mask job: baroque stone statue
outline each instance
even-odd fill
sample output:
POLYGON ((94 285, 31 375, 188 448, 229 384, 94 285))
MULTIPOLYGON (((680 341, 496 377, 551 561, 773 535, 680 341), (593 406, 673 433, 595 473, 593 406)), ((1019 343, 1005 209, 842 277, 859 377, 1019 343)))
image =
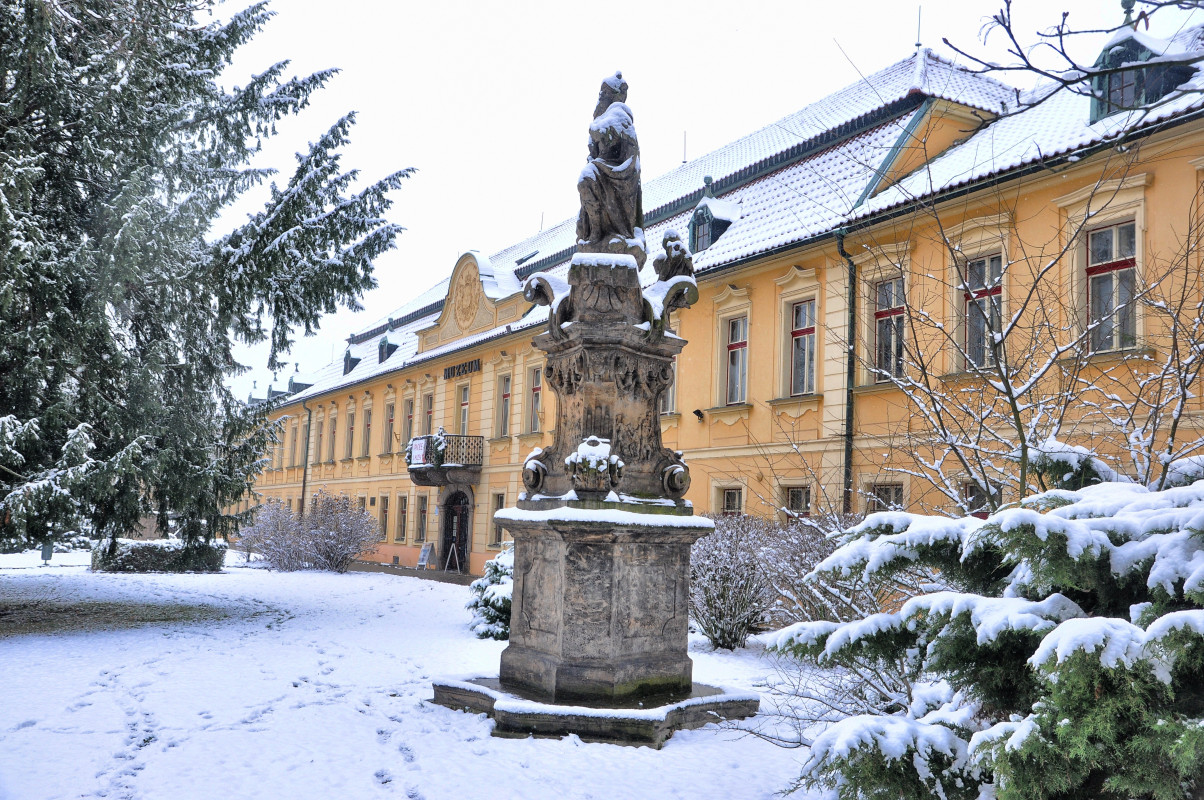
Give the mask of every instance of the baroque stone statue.
POLYGON ((641 172, 638 143, 631 110, 626 103, 628 86, 620 71, 602 81, 593 121, 590 126, 587 165, 582 171, 577 183, 581 204, 577 225, 578 252, 587 253, 627 253, 636 258, 638 266, 642 267, 646 257, 643 227, 641 172))
POLYGON ((675 229, 670 229, 665 232, 662 242, 664 252, 656 256, 653 262, 654 269, 660 281, 667 282, 672 278, 680 276, 693 277, 694 273, 692 256, 687 245, 683 242, 679 233, 675 229))

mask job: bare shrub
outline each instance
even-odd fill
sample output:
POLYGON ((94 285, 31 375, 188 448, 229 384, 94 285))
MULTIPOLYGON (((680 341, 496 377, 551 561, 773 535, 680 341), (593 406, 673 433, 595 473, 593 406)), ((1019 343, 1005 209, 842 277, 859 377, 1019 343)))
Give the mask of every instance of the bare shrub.
POLYGON ((714 531, 695 542, 691 551, 691 578, 690 611, 699 629, 715 648, 733 649, 743 646, 753 629, 762 624, 774 600, 768 575, 761 565, 762 554, 775 527, 772 522, 753 516, 735 515, 716 518, 714 531))
POLYGON ((878 608, 873 591, 853 579, 842 581, 807 579, 809 575, 821 561, 834 551, 836 543, 830 536, 841 528, 841 517, 834 516, 815 518, 797 518, 771 528, 764 543, 761 560, 773 593, 775 602, 768 615, 768 622, 776 628, 796 622, 821 620, 842 621, 860 618, 878 608))
POLYGON ((256 551, 274 569, 285 571, 309 569, 328 570, 341 573, 347 570, 357 555, 374 552, 379 542, 379 526, 373 515, 355 507, 346 495, 335 496, 321 489, 314 497, 308 514, 302 519, 278 502, 269 502, 258 509, 253 524, 244 529, 238 547, 248 554, 256 551))
POLYGON ((347 570, 357 555, 375 552, 380 540, 380 527, 375 517, 366 511, 355 507, 347 495, 332 495, 321 489, 315 496, 311 509, 302 522, 301 530, 316 569, 323 569, 341 573, 347 570))
POLYGON ((282 503, 270 500, 256 509, 253 524, 243 528, 239 535, 238 548, 250 559, 251 554, 258 553, 271 568, 282 571, 291 571, 313 568, 300 535, 300 523, 295 514, 282 503))

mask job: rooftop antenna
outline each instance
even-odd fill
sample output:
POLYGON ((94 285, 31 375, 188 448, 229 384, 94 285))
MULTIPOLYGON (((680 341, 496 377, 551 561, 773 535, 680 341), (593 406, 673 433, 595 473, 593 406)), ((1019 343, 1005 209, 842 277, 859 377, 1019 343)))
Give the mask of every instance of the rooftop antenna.
POLYGON ((683 130, 683 156, 682 163, 683 165, 687 163, 687 132, 683 130))
POLYGON ((541 215, 540 226, 539 230, 542 232, 544 228, 544 213, 546 212, 541 211, 541 215))
POLYGON ((917 52, 922 48, 922 5, 917 6, 917 36, 915 45, 917 52))

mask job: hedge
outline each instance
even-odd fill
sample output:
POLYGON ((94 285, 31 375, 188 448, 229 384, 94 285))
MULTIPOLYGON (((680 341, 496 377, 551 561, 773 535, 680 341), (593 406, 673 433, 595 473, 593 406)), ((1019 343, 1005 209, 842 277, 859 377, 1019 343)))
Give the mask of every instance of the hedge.
POLYGON ((171 539, 145 540, 118 539, 114 544, 104 540, 92 549, 91 570, 111 572, 218 572, 222 569, 227 546, 225 542, 191 543, 171 539))

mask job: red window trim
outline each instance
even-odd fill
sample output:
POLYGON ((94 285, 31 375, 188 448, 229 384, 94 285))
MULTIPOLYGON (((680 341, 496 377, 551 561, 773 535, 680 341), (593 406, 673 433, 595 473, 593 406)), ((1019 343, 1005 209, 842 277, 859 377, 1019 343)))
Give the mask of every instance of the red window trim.
MULTIPOLYGON (((747 321, 746 320, 745 325, 744 339, 734 342, 729 341, 726 347, 730 351, 747 347, 748 341, 747 321)), ((729 337, 731 334, 731 324, 739 319, 747 320, 747 316, 743 316, 739 317, 734 317, 728 320, 728 325, 729 337)))
MULTIPOLYGON (((793 389, 795 379, 794 368, 795 368, 793 356, 794 340, 800 337, 808 335, 814 335, 816 330, 816 325, 813 323, 812 325, 791 330, 791 355, 790 362, 791 368, 790 377, 791 379, 790 388, 793 389)), ((814 311, 815 299, 808 299, 791 304, 791 318, 793 323, 797 306, 810 303, 813 307, 812 312, 812 318, 814 319, 814 311)), ((814 389, 812 392, 805 392, 796 394, 792 393, 791 397, 799 397, 814 393, 814 389)), ((811 368, 814 370, 814 363, 811 368)))
POLYGON ((1085 273, 1088 277, 1115 271, 1137 267, 1135 257, 1131 257, 1096 265, 1086 268, 1085 273))

